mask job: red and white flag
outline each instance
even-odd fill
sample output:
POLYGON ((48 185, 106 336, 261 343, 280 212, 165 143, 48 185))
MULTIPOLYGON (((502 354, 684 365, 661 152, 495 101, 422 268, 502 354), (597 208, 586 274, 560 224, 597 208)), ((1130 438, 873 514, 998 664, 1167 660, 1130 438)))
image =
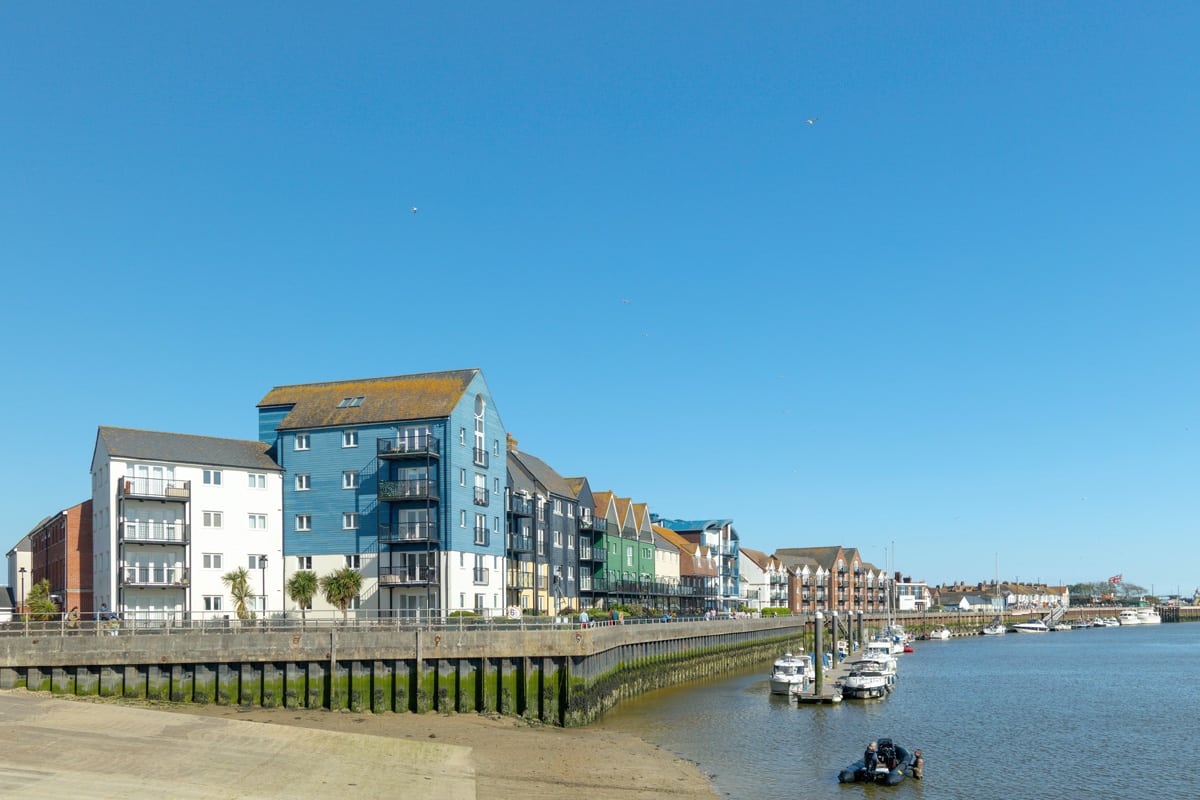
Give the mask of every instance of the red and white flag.
POLYGON ((1123 578, 1123 574, 1119 574, 1109 578, 1108 581, 1110 583, 1118 583, 1122 582, 1123 578))

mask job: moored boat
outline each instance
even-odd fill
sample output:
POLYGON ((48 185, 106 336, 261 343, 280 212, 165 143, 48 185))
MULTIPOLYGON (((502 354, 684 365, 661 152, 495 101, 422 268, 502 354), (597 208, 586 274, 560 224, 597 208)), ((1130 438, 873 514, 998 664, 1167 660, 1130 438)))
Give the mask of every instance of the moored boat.
POLYGON ((1016 624, 1012 626, 1015 631, 1019 633, 1044 633, 1049 632, 1049 628, 1042 620, 1032 620, 1025 622, 1016 624))
POLYGON ((928 638, 932 640, 948 640, 951 636, 951 632, 947 627, 939 625, 928 632, 928 638))
POLYGON ((867 699, 884 697, 891 691, 891 687, 886 676, 876 667, 869 666, 869 662, 861 662, 862 666, 854 669, 842 679, 840 686, 842 697, 848 699, 867 699))
POLYGON ((1162 622, 1161 615, 1153 608, 1143 608, 1138 610, 1137 614, 1139 619, 1139 624, 1158 624, 1162 622))
POLYGON ((1007 629, 1005 625, 998 620, 997 620, 982 629, 982 635, 1003 635, 1007 633, 1007 629))
POLYGON ((902 782, 910 765, 910 756, 906 749, 896 744, 891 739, 883 738, 878 740, 874 757, 875 763, 869 766, 864 759, 860 759, 840 772, 838 777, 839 783, 870 782, 893 786, 902 782))
POLYGON ((1138 610, 1130 608, 1122 610, 1118 617, 1119 624, 1123 626, 1130 625, 1142 624, 1142 621, 1139 616, 1138 610))
POLYGON ((794 655, 790 653, 786 653, 775 661, 769 678, 770 690, 771 694, 780 695, 790 695, 794 693, 808 691, 810 683, 815 679, 815 671, 813 667, 812 660, 808 655, 794 655))

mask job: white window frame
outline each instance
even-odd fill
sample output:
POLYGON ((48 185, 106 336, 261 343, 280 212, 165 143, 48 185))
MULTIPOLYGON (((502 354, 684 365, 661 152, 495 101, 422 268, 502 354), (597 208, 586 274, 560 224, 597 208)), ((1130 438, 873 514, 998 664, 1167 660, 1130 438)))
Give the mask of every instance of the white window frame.
POLYGON ((561 530, 553 530, 553 546, 560 549, 563 547, 563 534, 561 530))
POLYGON ((266 554, 254 554, 252 553, 247 555, 248 570, 256 571, 264 569, 262 565, 261 560, 267 557, 266 554))
POLYGON ((311 474, 307 473, 297 473, 295 476, 295 491, 311 491, 311 474))
POLYGON ((345 566, 351 569, 357 570, 361 569, 361 554, 347 554, 345 557, 345 566))
POLYGON ((311 449, 311 441, 309 433, 296 433, 294 441, 294 451, 307 451, 311 449))
POLYGON ((248 488, 257 490, 266 488, 266 475, 262 473, 247 473, 248 481, 248 488))
POLYGON ((351 490, 359 488, 360 484, 359 479, 359 471, 355 470, 349 470, 347 471, 343 471, 343 489, 351 490))
POLYGON ((298 571, 312 571, 312 556, 297 556, 297 567, 298 571))
POLYGON ((295 517, 295 530, 299 532, 307 532, 312 530, 312 518, 311 514, 297 514, 295 517))
POLYGON ((562 500, 556 497, 553 501, 553 509, 552 514, 559 516, 563 516, 562 500))
POLYGON ((203 598, 204 610, 208 612, 218 612, 223 610, 223 597, 220 595, 205 595, 203 598))
POLYGON ((222 486, 222 470, 214 469, 203 469, 203 484, 211 486, 222 486))
POLYGON ((248 516, 248 526, 250 530, 267 530, 267 514, 257 513, 250 513, 248 516))
POLYGON ((357 530, 359 522, 359 514, 356 512, 343 512, 342 530, 357 530))
POLYGON ((342 448, 355 448, 359 446, 359 434, 357 430, 344 430, 342 433, 342 448))
POLYGON ((204 569, 216 569, 218 570, 223 568, 223 553, 202 553, 202 563, 204 569))
POLYGON ((223 512, 219 511, 202 511, 202 527, 208 528, 219 529, 223 527, 223 512))

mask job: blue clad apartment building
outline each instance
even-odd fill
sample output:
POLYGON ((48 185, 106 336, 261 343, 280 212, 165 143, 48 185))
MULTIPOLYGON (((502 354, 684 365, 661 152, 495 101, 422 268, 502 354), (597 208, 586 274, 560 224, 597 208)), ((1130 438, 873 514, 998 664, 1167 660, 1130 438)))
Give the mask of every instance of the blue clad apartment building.
MULTIPOLYGON (((283 470, 283 548, 286 580, 299 570, 310 570, 322 576, 347 565, 363 574, 363 588, 355 607, 369 614, 402 615, 473 610, 487 615, 502 613, 505 603, 505 535, 506 433, 481 371, 474 369, 275 387, 258 404, 260 437, 283 470)), ((319 595, 312 602, 315 610, 333 610, 319 595)))

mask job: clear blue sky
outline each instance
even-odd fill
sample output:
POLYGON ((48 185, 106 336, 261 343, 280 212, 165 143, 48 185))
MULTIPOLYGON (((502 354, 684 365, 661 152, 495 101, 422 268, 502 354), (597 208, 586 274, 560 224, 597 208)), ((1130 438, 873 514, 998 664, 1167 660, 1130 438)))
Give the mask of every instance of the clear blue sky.
POLYGON ((0 528, 8 548, 45 515, 85 499, 97 425, 255 439, 257 402, 273 385, 475 367, 483 368, 505 424, 528 452, 671 517, 733 517, 746 547, 855 545, 879 565, 893 542, 897 569, 930 582, 1001 578, 1071 583, 1117 575, 1163 594, 1200 585, 1192 553, 1200 520, 1198 102, 1200 7, 1193 3, 820 3, 5 3, 0 6, 0 226, 5 444, 0 466, 0 528))

